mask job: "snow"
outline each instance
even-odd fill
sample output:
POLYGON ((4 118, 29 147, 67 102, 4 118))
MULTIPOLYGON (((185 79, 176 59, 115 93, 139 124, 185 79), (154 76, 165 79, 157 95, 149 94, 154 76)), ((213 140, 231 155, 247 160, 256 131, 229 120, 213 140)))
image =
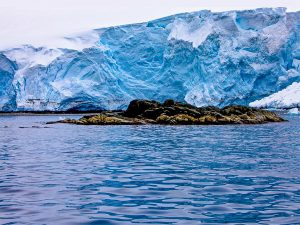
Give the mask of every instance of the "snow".
POLYGON ((300 107, 300 83, 295 82, 286 88, 278 92, 260 100, 255 101, 251 103, 250 104, 251 107, 266 108, 289 108, 300 107))
POLYGON ((49 44, 48 47, 49 48, 60 49, 58 48, 65 49, 69 49, 74 50, 81 51, 84 49, 96 46, 99 39, 99 33, 93 30, 91 31, 78 33, 73 35, 58 39, 54 42, 52 44, 54 45, 49 44))
POLYGON ((42 48, 36 49, 32 47, 28 46, 23 46, 25 47, 12 49, 4 53, 7 57, 10 60, 18 62, 19 68, 28 67, 33 67, 39 65, 45 66, 49 65, 52 61, 63 54, 62 50, 56 49, 50 49, 42 48))
POLYGON ((99 39, 99 34, 94 31, 89 31, 91 32, 86 32, 75 35, 57 40, 53 46, 43 47, 39 47, 37 48, 32 46, 26 45, 19 47, 5 50, 3 53, 7 58, 18 63, 19 69, 29 68, 40 65, 43 66, 48 66, 52 62, 59 57, 64 54, 63 49, 67 49, 72 50, 81 51, 84 49, 96 46, 99 39))
POLYGON ((297 108, 293 108, 289 110, 288 113, 291 114, 297 115, 300 114, 300 110, 297 108))

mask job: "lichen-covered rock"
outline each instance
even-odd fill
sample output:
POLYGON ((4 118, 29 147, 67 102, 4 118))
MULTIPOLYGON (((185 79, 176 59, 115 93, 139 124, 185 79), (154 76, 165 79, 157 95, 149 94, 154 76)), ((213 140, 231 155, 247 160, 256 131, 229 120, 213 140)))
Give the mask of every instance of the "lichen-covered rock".
POLYGON ((184 103, 176 102, 172 100, 169 100, 162 104, 158 102, 145 100, 133 100, 130 104, 127 110, 115 112, 111 111, 105 111, 98 115, 86 116, 83 117, 78 120, 72 120, 68 119, 57 122, 84 125, 131 125, 154 124, 181 125, 212 125, 235 124, 259 124, 271 122, 281 122, 285 120, 283 119, 273 112, 242 106, 229 106, 222 109, 215 107, 204 107, 200 108, 184 103))
POLYGON ((80 123, 88 125, 128 125, 137 124, 137 121, 125 119, 120 117, 112 116, 108 116, 104 114, 100 114, 98 115, 93 116, 87 117, 89 118, 84 117, 78 120, 79 122, 80 123))

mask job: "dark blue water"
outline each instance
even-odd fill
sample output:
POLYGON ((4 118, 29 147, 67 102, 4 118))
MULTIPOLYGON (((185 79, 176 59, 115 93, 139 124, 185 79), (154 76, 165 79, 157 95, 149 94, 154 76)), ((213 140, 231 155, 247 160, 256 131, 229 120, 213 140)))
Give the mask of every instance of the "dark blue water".
POLYGON ((1 116, 0 121, 0 224, 157 224, 300 224, 300 116, 288 116, 289 122, 285 123, 248 126, 110 126, 105 127, 66 125, 46 125, 42 122, 56 120, 59 116, 1 116))

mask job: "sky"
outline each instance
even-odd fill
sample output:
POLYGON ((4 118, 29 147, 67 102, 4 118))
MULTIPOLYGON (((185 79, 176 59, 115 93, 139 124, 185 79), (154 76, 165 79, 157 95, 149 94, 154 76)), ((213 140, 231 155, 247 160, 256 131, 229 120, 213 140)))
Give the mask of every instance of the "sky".
POLYGON ((300 11, 300 0, 0 0, 0 50, 24 44, 31 44, 37 46, 49 45, 51 43, 55 43, 59 38, 97 28, 132 23, 143 22, 162 17, 178 13, 196 11, 207 9, 214 11, 225 11, 232 10, 249 9, 265 7, 285 7, 290 11, 300 11))

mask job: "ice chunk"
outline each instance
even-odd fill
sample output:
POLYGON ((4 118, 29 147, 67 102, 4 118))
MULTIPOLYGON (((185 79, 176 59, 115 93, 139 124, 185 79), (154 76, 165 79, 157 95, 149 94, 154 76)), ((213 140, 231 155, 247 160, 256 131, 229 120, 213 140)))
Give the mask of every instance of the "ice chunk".
POLYGON ((300 112, 298 108, 293 108, 289 110, 288 113, 291 114, 297 115, 300 114, 300 112))

